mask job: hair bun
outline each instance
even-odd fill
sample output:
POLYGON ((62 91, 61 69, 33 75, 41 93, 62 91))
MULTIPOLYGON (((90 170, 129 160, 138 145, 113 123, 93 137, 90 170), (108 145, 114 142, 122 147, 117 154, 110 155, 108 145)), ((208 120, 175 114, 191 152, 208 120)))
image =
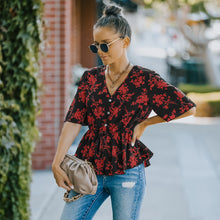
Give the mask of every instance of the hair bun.
POLYGON ((116 16, 121 15, 121 11, 122 9, 116 6, 112 5, 110 6, 106 6, 103 13, 104 16, 112 16, 110 15, 116 16))

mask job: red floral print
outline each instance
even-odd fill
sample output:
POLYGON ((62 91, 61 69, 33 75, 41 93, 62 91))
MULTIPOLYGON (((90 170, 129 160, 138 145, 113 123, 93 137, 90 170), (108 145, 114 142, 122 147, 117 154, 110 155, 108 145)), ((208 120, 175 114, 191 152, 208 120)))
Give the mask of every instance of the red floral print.
POLYGON ((135 65, 122 83, 112 95, 109 92, 106 84, 105 75, 106 65, 92 68, 84 72, 80 80, 78 88, 74 98, 65 119, 65 121, 81 124, 85 126, 89 126, 89 129, 83 137, 80 142, 75 155, 82 159, 86 159, 94 165, 95 170, 98 175, 105 175, 124 174, 126 169, 132 168, 143 162, 146 167, 150 165, 149 159, 153 156, 153 152, 139 140, 136 140, 135 145, 131 146, 131 141, 134 129, 137 124, 148 118, 149 115, 152 110, 166 121, 171 121, 191 108, 196 105, 178 89, 165 81, 158 74, 153 71, 143 67, 135 65))

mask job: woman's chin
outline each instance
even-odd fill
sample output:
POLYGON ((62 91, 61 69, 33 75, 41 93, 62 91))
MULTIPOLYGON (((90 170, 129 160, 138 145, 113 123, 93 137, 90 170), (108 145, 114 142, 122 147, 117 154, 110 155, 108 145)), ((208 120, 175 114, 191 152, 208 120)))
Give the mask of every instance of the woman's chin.
POLYGON ((103 63, 103 64, 108 65, 110 62, 109 57, 102 57, 101 59, 103 63))
POLYGON ((104 65, 108 65, 110 63, 108 61, 104 60, 102 60, 102 62, 104 65))

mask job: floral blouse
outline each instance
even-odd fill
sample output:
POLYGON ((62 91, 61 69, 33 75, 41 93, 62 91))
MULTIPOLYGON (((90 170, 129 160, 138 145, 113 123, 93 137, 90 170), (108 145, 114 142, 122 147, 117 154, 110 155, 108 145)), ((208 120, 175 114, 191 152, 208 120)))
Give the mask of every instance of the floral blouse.
POLYGON ((144 162, 145 167, 150 165, 149 159, 154 155, 151 150, 137 138, 135 144, 132 148, 131 143, 134 127, 138 124, 147 119, 152 110, 167 122, 179 116, 196 105, 179 90, 162 79, 160 75, 149 69, 136 65, 134 65, 125 79, 112 96, 109 92, 106 83, 105 73, 106 65, 95 67, 84 72, 80 80, 77 91, 64 121, 90 126, 81 140, 75 154, 79 158, 88 160, 93 164, 97 175, 105 175, 124 174, 126 169, 132 168, 144 162))

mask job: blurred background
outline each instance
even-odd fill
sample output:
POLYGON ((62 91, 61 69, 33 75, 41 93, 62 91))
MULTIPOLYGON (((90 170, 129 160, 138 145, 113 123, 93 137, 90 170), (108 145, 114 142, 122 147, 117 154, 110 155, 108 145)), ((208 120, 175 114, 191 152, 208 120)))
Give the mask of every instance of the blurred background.
MULTIPOLYGON (((145 67, 156 71, 166 80, 180 89, 196 102, 197 106, 197 111, 196 116, 205 117, 212 117, 220 115, 219 93, 220 81, 220 22, 219 1, 210 1, 192 0, 166 1, 162 0, 151 1, 149 0, 141 1, 118 0, 113 2, 123 7, 125 16, 129 22, 133 31, 132 35, 131 44, 128 50, 128 54, 129 58, 133 64, 141 65, 145 67)), ((43 84, 41 100, 41 106, 42 110, 38 120, 40 130, 42 134, 41 140, 35 150, 33 157, 33 169, 45 169, 50 168, 57 141, 63 122, 64 117, 76 91, 78 82, 81 76, 86 69, 103 64, 98 56, 91 53, 88 47, 93 41, 92 35, 93 25, 101 15, 105 4, 112 1, 96 1, 72 1, 62 2, 61 5, 56 1, 44 1, 44 12, 45 22, 44 33, 46 36, 44 40, 44 58, 41 63, 42 69, 41 77, 43 84)))
MULTIPOLYGON (((197 109, 195 117, 190 117, 163 124, 155 125, 146 129, 141 139, 154 153, 150 166, 146 170, 147 188, 141 212, 140 220, 220 220, 220 142, 219 138, 220 122, 220 0, 114 0, 110 1, 98 0, 43 0, 42 5, 41 30, 39 34, 41 41, 39 45, 41 55, 38 64, 40 66, 37 77, 40 82, 39 95, 40 110, 36 119, 36 124, 39 130, 40 136, 36 145, 33 150, 31 166, 32 172, 32 182, 30 186, 30 200, 31 220, 58 220, 64 205, 63 196, 64 190, 57 187, 51 170, 51 166, 64 118, 76 91, 79 80, 85 70, 98 65, 102 65, 102 61, 95 55, 90 52, 88 47, 93 41, 92 33, 94 24, 101 15, 104 5, 112 2, 122 6, 124 15, 130 24, 132 31, 132 39, 127 53, 131 63, 151 69, 158 73, 168 82, 179 88, 197 104, 197 109)), ((110 200, 108 198, 95 216, 94 220, 108 220, 112 219, 110 200)), ((82 126, 80 133, 70 149, 70 153, 74 152, 88 126, 82 126)), ((14 16, 14 11, 10 8, 10 13, 14 16)), ((3 22, 0 30, 4 31, 3 22)))

